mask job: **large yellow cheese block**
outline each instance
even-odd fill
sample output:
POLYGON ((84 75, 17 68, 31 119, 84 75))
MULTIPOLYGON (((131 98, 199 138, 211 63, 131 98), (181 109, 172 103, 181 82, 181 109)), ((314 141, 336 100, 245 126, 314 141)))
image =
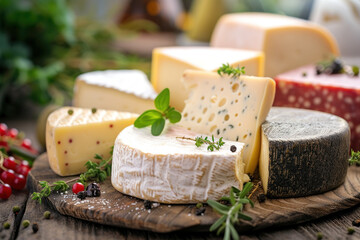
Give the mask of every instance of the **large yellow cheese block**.
POLYGON ((229 140, 243 142, 245 143, 244 153, 245 173, 253 173, 258 163, 260 147, 261 125, 264 121, 272 105, 275 94, 275 83, 273 79, 264 77, 255 77, 242 75, 239 77, 225 75, 221 76, 216 73, 192 70, 186 70, 183 76, 184 85, 190 90, 190 96, 182 113, 182 119, 179 124, 190 130, 209 135, 215 135, 215 137, 222 137, 229 140))
POLYGON ((337 43, 329 32, 317 24, 307 21, 291 17, 265 13, 240 13, 224 15, 219 21, 216 26, 211 39, 211 46, 216 47, 224 47, 263 51, 265 55, 265 76, 273 77, 280 73, 305 65, 314 63, 328 57, 339 54, 337 43))
POLYGON ((94 114, 92 109, 69 107, 63 107, 50 114, 47 121, 46 132, 46 145, 50 166, 55 173, 62 176, 68 176, 82 173, 86 170, 85 163, 90 160, 94 160, 95 153, 107 159, 110 155, 111 148, 114 144, 116 137, 122 129, 130 125, 134 122, 138 115, 130 113, 104 110, 97 110, 94 114), (69 115, 69 110, 73 112, 69 115))
POLYGON ((184 137, 193 139, 201 135, 175 125, 169 125, 160 136, 152 136, 150 132, 150 128, 144 128, 140 129, 130 126, 124 129, 118 136, 115 143, 113 156, 112 167, 111 181, 114 188, 123 193, 139 198, 152 201, 164 203, 192 203, 205 202, 209 199, 219 200, 223 196, 227 194, 232 186, 241 188, 244 182, 249 181, 249 177, 244 172, 244 165, 242 156, 244 144, 239 142, 225 141, 225 143, 219 150, 209 151, 206 144, 196 148, 195 142, 191 140, 181 139, 184 137))
POLYGON ((75 107, 94 108, 131 112, 138 113, 140 114, 145 111, 154 107, 153 102, 157 94, 154 90, 147 77, 142 71, 136 70, 107 70, 103 71, 97 71, 85 73, 77 77, 74 90, 74 95, 73 104, 75 107))
POLYGON ((235 49, 230 49, 203 47, 165 47, 163 48, 156 48, 153 52, 151 81, 156 91, 160 92, 165 88, 169 88, 171 93, 170 105, 180 111, 184 108, 185 104, 184 103, 188 96, 188 92, 181 82, 181 77, 184 71, 188 69, 211 71, 216 71, 222 64, 229 63, 231 66, 238 67, 244 66, 248 75, 263 76, 263 53, 256 51, 250 51, 235 49))

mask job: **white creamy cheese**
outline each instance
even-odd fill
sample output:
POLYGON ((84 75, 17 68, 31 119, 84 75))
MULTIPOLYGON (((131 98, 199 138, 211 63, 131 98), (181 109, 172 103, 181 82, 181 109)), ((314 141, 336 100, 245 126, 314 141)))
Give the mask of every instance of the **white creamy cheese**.
POLYGON ((243 182, 250 180, 244 172, 244 164, 242 160, 242 155, 244 144, 237 142, 226 141, 219 151, 216 150, 212 152, 207 150, 207 144, 197 148, 194 141, 183 139, 181 137, 194 138, 201 135, 186 130, 178 126, 171 125, 159 136, 152 136, 149 128, 140 129, 130 126, 124 129, 118 136, 115 143, 113 156, 111 181, 114 188, 123 193, 143 199, 164 203, 191 203, 204 202, 210 199, 219 200, 223 195, 228 194, 229 189, 233 186, 242 188, 243 182), (232 152, 229 147, 236 145, 236 151, 232 152))

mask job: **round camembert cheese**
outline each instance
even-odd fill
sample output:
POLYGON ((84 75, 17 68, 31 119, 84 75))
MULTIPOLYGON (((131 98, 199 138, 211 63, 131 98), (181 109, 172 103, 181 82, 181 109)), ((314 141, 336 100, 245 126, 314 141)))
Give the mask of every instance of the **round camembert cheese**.
POLYGON ((228 193, 231 186, 241 188, 244 181, 249 181, 249 177, 244 172, 244 165, 242 156, 244 144, 239 142, 225 141, 225 144, 218 150, 210 151, 206 149, 208 145, 204 144, 200 147, 196 147, 194 141, 181 138, 183 137, 195 139, 199 135, 195 133, 174 125, 166 128, 160 136, 152 136, 149 128, 137 129, 133 125, 124 129, 118 136, 115 142, 112 165, 111 181, 114 188, 123 193, 139 198, 152 201, 164 203, 191 203, 204 202, 209 199, 213 199, 217 200, 228 193), (233 153, 230 149, 233 144, 237 148, 233 153))

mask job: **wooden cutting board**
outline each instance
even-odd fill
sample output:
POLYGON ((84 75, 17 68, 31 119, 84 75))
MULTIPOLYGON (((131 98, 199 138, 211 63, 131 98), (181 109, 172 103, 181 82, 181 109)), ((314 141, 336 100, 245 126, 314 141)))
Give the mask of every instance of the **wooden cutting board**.
MULTIPOLYGON (((54 193, 45 200, 62 214, 89 221, 107 225, 137 229, 148 230, 156 232, 168 232, 180 230, 193 231, 208 231, 211 224, 215 222, 219 217, 217 213, 213 211, 211 207, 207 206, 204 215, 198 217, 195 213, 196 209, 195 205, 174 205, 162 204, 150 210, 145 209, 143 200, 124 195, 114 189, 111 184, 110 179, 101 184, 101 197, 87 198, 81 201, 70 190, 66 193, 54 193)), ((346 209, 360 203, 360 168, 355 167, 351 167, 348 171, 347 177, 343 185, 332 191, 323 194, 300 198, 276 199, 268 199, 263 203, 258 203, 255 197, 255 208, 249 206, 245 208, 245 212, 254 219, 251 221, 241 221, 237 228, 239 232, 263 229, 275 226, 282 226, 300 223, 325 216, 325 215, 346 209)), ((75 177, 59 177, 50 169, 46 154, 43 154, 37 159, 33 168, 28 177, 28 186, 31 191, 39 191, 40 187, 37 181, 47 181, 50 183, 61 180, 69 180, 75 177)))

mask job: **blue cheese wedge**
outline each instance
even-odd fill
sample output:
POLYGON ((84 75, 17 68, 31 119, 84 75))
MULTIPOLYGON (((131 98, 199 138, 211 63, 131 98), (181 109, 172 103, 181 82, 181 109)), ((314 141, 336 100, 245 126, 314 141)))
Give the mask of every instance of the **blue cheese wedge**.
POLYGON ((275 83, 273 79, 264 77, 254 77, 242 75, 240 77, 236 77, 225 75, 221 76, 216 73, 192 70, 187 70, 183 75, 183 81, 185 85, 190 92, 190 96, 185 103, 185 107, 182 113, 182 118, 180 125, 190 130, 209 135, 213 134, 217 137, 223 137, 228 140, 237 141, 245 143, 244 156, 245 166, 245 173, 252 173, 257 167, 260 149, 260 139, 261 125, 264 121, 272 105, 275 92, 275 83))
POLYGON ((144 73, 138 70, 107 70, 105 71, 98 71, 81 74, 76 80, 74 91, 74 97, 73 104, 75 107, 94 108, 131 112, 140 114, 146 110, 154 108, 153 102, 157 94, 144 73))
POLYGON ((244 165, 242 156, 244 145, 243 143, 227 141, 219 150, 209 151, 205 144, 200 147, 196 147, 194 141, 185 139, 181 137, 194 138, 200 135, 175 125, 168 126, 160 136, 152 136, 149 128, 137 129, 133 125, 124 129, 118 136, 115 142, 113 155, 111 181, 114 188, 123 193, 142 199, 164 203, 190 203, 205 202, 209 199, 213 199, 218 200, 228 192, 232 186, 241 188, 244 182, 249 181, 249 177, 244 172, 244 165), (233 144, 236 149, 234 151, 229 150, 233 144))

